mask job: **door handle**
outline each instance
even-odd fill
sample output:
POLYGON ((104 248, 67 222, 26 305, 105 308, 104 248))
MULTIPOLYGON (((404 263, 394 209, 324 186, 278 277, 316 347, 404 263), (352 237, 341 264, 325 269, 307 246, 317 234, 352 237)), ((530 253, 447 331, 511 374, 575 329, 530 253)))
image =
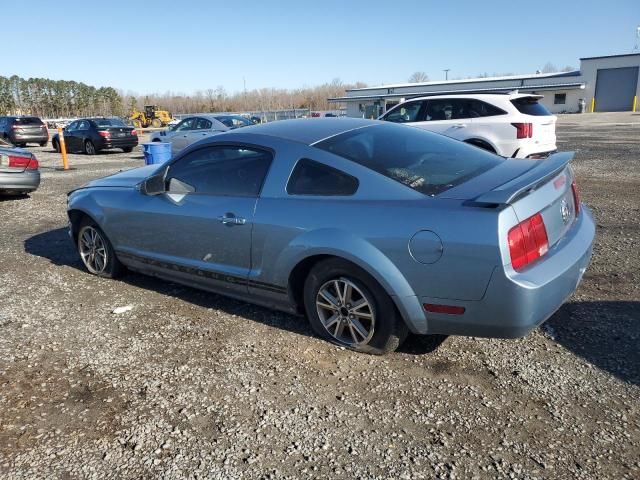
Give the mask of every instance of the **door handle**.
POLYGON ((217 218, 222 224, 227 225, 233 226, 234 225, 242 225, 246 224, 246 220, 245 218, 237 217, 232 213, 227 213, 223 216, 221 216, 217 218))
POLYGON ((462 124, 460 123, 459 124, 455 124, 454 123, 453 128, 466 128, 466 124, 462 124))

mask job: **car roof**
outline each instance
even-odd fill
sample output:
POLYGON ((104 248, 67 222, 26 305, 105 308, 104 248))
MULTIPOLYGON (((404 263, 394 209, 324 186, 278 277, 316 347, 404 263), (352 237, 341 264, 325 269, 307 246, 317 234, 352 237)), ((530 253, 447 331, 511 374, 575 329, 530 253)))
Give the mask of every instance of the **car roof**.
POLYGON ((434 94, 407 99, 404 103, 417 100, 440 99, 471 98, 489 100, 509 100, 526 97, 530 97, 538 99, 543 98, 543 95, 528 93, 466 93, 441 95, 434 91, 434 94))
POLYGON ((307 145, 311 145, 327 138, 355 129, 373 125, 380 123, 374 120, 368 120, 357 118, 346 118, 325 117, 319 118, 284 120, 242 128, 242 134, 248 133, 264 135, 282 138, 302 143, 307 145))

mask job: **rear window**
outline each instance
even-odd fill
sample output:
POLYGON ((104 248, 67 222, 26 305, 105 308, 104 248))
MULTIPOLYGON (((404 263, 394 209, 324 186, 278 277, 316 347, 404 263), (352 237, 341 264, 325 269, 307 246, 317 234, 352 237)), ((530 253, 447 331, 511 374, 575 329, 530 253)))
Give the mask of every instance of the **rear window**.
POLYGON ((126 126, 122 120, 118 119, 110 119, 106 118, 104 119, 96 119, 94 120, 95 124, 99 127, 112 127, 110 126, 119 127, 124 127, 126 126))
POLYGON ((511 100, 511 102, 516 108, 519 112, 524 114, 536 116, 547 116, 551 115, 544 105, 540 104, 536 98, 530 97, 522 97, 515 99, 511 100))
POLYGON ((16 124, 25 125, 41 125, 44 123, 39 118, 35 117, 24 117, 22 118, 16 118, 15 121, 16 124))
POLYGON ((490 153, 450 138, 420 129, 407 127, 391 123, 384 123, 347 132, 315 144, 319 148, 356 162, 404 185, 426 195, 437 195, 486 171, 502 162, 502 158, 490 153))

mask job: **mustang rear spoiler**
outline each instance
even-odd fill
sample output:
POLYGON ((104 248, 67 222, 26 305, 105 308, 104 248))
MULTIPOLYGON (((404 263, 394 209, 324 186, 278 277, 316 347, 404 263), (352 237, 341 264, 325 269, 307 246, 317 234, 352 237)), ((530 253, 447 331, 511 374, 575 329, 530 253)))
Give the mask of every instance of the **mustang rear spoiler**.
POLYGON ((511 203, 534 190, 540 185, 545 183, 565 169, 574 156, 574 152, 559 152, 551 155, 545 159, 540 161, 532 168, 527 171, 523 174, 498 187, 475 198, 473 202, 491 204, 507 204, 511 203))

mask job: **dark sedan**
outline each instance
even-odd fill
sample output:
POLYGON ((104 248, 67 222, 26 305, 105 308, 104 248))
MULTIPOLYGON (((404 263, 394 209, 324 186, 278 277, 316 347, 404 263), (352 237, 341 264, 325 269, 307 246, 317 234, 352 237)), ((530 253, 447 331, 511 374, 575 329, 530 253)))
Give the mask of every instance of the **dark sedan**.
POLYGON ((22 194, 31 192, 37 189, 40 183, 40 175, 38 162, 34 155, 29 151, 15 147, 6 141, 0 140, 0 193, 17 194, 22 194))
MULTIPOLYGON (((93 155, 104 149, 118 148, 122 149, 125 153, 131 152, 134 147, 138 145, 138 137, 135 128, 124 124, 121 119, 113 118, 87 118, 77 120, 68 125, 64 130, 64 140, 67 152, 74 153, 82 152, 88 155, 93 155)), ((60 142, 57 133, 52 137, 52 144, 55 150, 60 152, 60 142)))

